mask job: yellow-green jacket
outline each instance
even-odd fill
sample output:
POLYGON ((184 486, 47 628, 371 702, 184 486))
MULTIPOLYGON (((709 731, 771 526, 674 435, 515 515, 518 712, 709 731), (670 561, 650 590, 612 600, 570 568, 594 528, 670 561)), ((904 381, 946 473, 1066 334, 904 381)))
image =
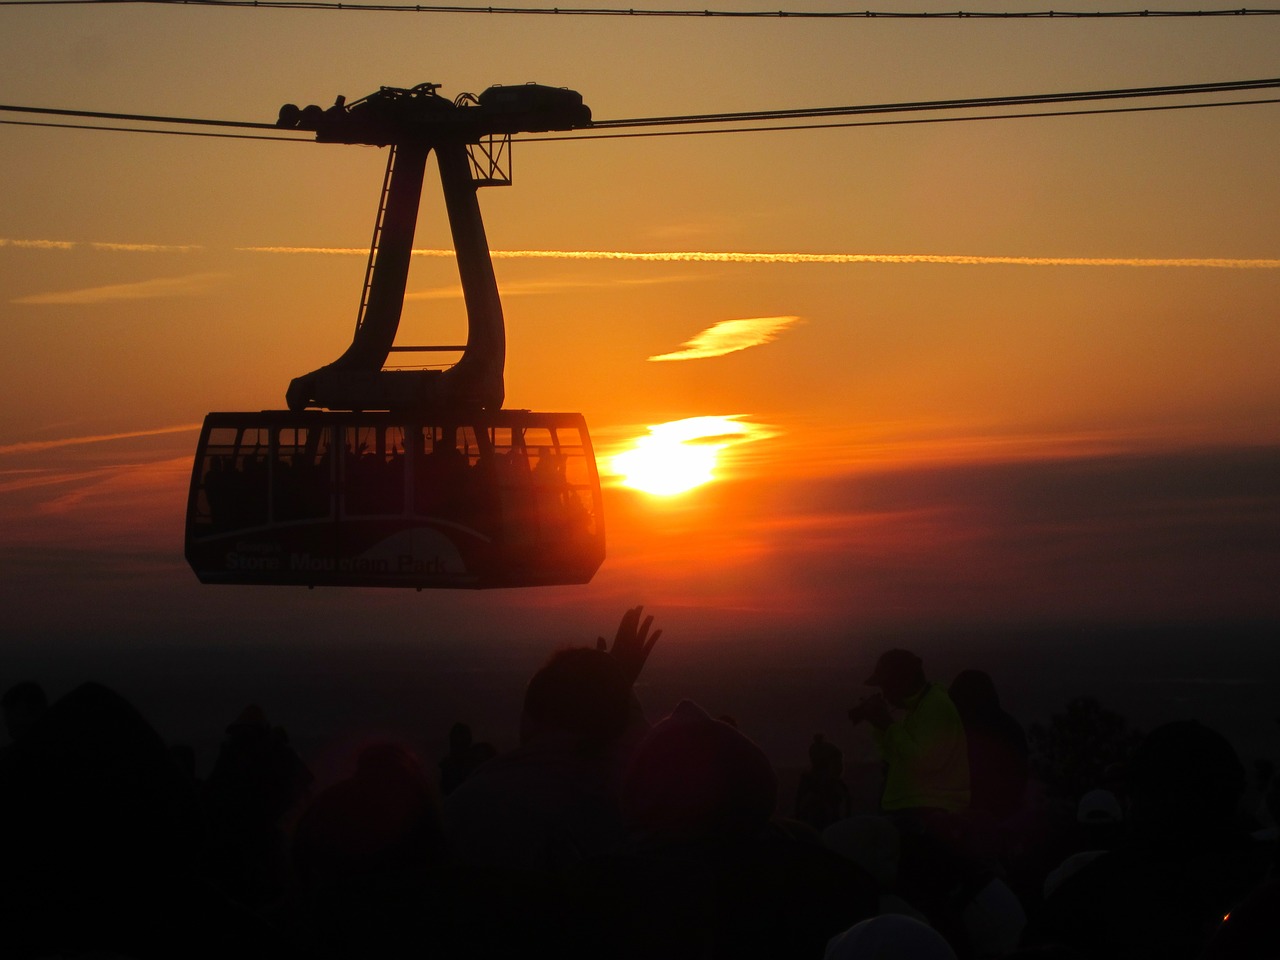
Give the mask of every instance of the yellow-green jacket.
POLYGON ((962 720, 943 686, 929 682, 919 693, 906 700, 906 715, 883 730, 873 728, 872 735, 886 765, 885 784, 881 804, 882 812, 917 808, 935 808, 954 812, 968 809, 970 797, 967 747, 962 720))

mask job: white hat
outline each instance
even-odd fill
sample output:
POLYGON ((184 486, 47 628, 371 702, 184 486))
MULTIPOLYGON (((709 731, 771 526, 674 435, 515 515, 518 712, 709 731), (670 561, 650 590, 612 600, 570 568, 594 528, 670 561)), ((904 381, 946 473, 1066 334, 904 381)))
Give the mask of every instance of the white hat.
POLYGON ((888 914, 863 920, 828 942, 824 960, 956 960, 956 955, 946 940, 930 926, 907 916, 888 914))

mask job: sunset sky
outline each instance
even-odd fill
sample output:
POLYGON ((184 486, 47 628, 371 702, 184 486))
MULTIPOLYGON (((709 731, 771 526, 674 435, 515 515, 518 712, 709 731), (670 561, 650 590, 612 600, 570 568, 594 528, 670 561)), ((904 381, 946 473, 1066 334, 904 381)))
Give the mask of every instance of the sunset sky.
MULTIPOLYGON (((585 413, 605 476, 609 558, 590 586, 482 594, 201 587, 181 558, 182 513, 198 424, 207 411, 282 408, 288 380, 337 357, 351 337, 386 153, 371 147, 93 131, 27 124, 86 120, 0 113, 0 583, 5 645, 31 663, 118 641, 229 645, 358 637, 368 645, 472 641, 477 664, 502 642, 590 639, 630 604, 646 603, 674 638, 751 638, 762 643, 915 626, 1280 621, 1280 103, 1088 116, 514 144, 514 185, 479 194, 508 324, 507 406, 585 413), (700 418, 718 455, 712 481, 675 497, 621 487, 611 459, 662 424, 700 418)), ((444 96, 531 81, 580 90, 597 120, 1048 93, 1269 78, 1280 75, 1280 17, 988 20, 643 18, 273 10, 122 4, 0 7, 0 102, 8 105, 271 123, 284 102, 326 104, 393 86, 440 82, 444 96)), ((430 166, 400 340, 458 342, 464 316, 437 182, 430 166)), ((790 3, 659 3, 665 9, 765 10, 790 3)), ((956 4, 891 0, 884 9, 946 12, 956 4)), ((981 10, 1036 10, 1035 4, 984 3, 981 10)), ((838 9, 835 0, 809 0, 793 9, 838 9)), ((1161 9, 1210 9, 1188 0, 1168 0, 1161 9)), ((1270 97, 1269 91, 1199 101, 1270 97)))

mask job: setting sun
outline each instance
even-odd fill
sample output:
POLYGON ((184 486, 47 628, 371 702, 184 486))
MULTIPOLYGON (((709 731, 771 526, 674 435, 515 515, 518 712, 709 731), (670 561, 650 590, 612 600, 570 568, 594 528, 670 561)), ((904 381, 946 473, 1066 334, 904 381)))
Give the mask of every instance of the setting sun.
POLYGON ((622 485, 657 496, 670 496, 686 492, 713 480, 721 453, 727 446, 753 438, 753 426, 727 416, 702 416, 649 426, 649 434, 635 439, 630 447, 611 459, 612 470, 622 478, 622 485))

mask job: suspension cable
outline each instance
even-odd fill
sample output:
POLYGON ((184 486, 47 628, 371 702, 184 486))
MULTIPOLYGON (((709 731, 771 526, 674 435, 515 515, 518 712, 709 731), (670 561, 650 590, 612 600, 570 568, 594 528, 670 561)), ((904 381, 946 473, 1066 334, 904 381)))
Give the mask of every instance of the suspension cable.
MULTIPOLYGON (((1198 103, 998 114, 892 121, 835 122, 779 125, 781 121, 828 119, 851 116, 989 109, 1000 107, 1027 106, 1270 90, 1280 88, 1280 77, 1267 79, 1010 96, 707 114, 595 121, 591 127, 560 136, 519 138, 521 142, 690 134, 728 133, 853 127, 861 126, 1103 114, 1274 103, 1272 99, 1239 100, 1198 103), (678 126, 713 126, 730 123, 749 123, 774 125, 656 133, 616 133, 612 131, 678 126)), ((228 137, 311 142, 310 138, 282 136, 283 129, 268 123, 38 107, 0 104, 0 111, 73 118, 275 131, 276 136, 221 134, 228 137)), ((84 124, 0 120, 4 124, 178 135, 218 136, 210 133, 84 124)))
POLYGON ((1152 9, 1110 10, 1061 10, 989 11, 975 10, 937 11, 849 10, 790 10, 654 9, 587 7, 538 7, 355 3, 338 0, 0 0, 0 6, 53 6, 141 4, 354 12, 401 12, 425 14, 454 14, 668 18, 799 19, 855 19, 916 20, 949 19, 998 20, 1243 17, 1280 15, 1280 8, 1218 8, 1198 10, 1152 9))

